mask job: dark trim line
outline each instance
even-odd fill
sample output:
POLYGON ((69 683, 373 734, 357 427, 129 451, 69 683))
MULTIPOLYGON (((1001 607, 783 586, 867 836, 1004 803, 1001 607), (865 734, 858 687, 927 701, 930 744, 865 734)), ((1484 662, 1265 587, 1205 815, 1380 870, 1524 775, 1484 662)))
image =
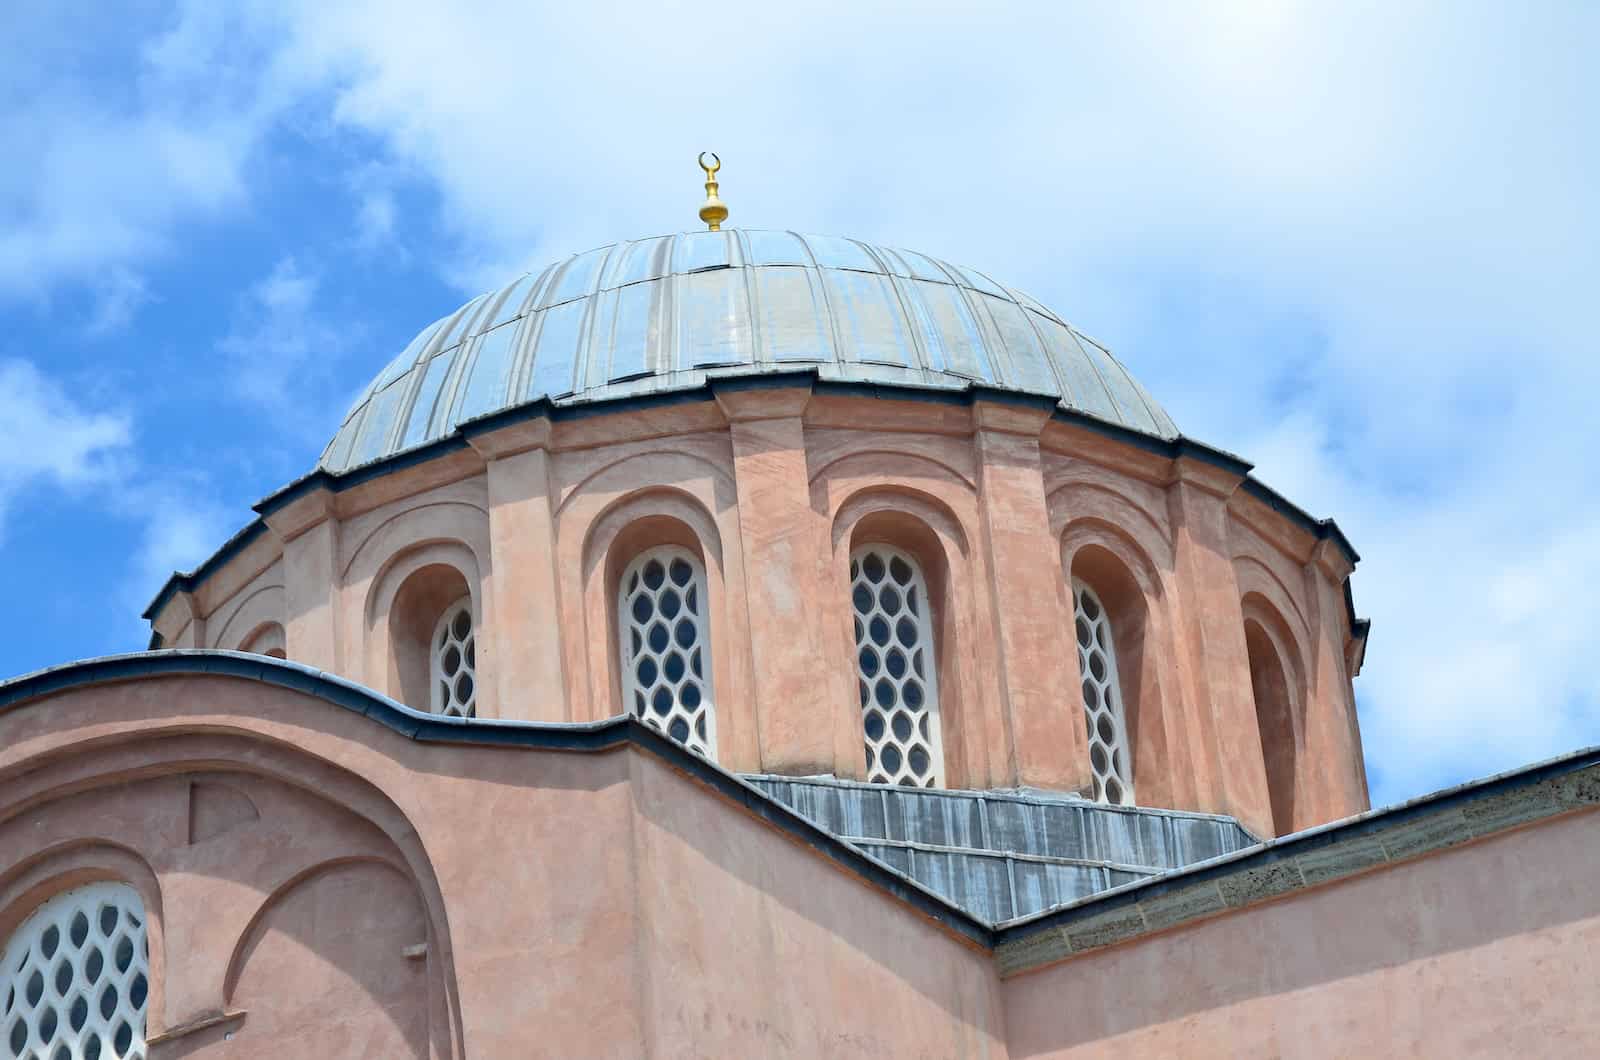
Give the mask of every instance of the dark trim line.
MULTIPOLYGON (((1316 519, 1250 474, 1253 465, 1235 455, 1186 437, 1167 439, 1060 406, 1058 400, 1047 395, 1001 389, 976 381, 961 390, 822 380, 816 368, 800 368, 760 374, 710 378, 698 387, 558 406, 547 398, 496 411, 458 425, 452 433, 426 445, 337 473, 318 468, 265 497, 252 507, 259 516, 191 573, 173 573, 141 617, 151 620, 176 592, 195 590, 208 576, 266 529, 263 519, 317 488, 339 493, 379 477, 470 447, 469 438, 543 416, 554 422, 572 421, 621 412, 714 401, 716 390, 733 391, 810 385, 815 394, 921 401, 967 407, 980 400, 1050 411, 1053 418, 1169 459, 1190 457, 1241 477, 1243 489, 1320 540, 1331 538, 1354 566, 1361 558, 1333 519, 1316 519)), ((1353 604, 1349 612, 1354 629, 1353 604)))
POLYGON ((96 684, 175 675, 211 674, 257 681, 300 692, 365 717, 409 739, 430 743, 594 753, 631 745, 670 764, 850 872, 912 906, 923 915, 986 949, 993 949, 992 928, 879 863, 770 796, 628 715, 592 723, 560 724, 448 718, 420 713, 347 679, 291 662, 240 652, 205 650, 173 650, 101 657, 42 670, 0 683, 0 713, 18 709, 42 697, 96 684))
POLYGON ((995 947, 1090 917, 1099 917, 1201 884, 1253 871, 1315 851, 1382 834, 1423 818, 1432 817, 1501 794, 1523 791, 1550 780, 1600 765, 1600 745, 1518 769, 1465 783, 1394 805, 1266 842, 1261 845, 1082 900, 1078 904, 992 929, 995 947))
MULTIPOLYGON (((1278 864, 1297 877, 1286 863, 1316 851, 1405 832, 1409 824, 1431 831, 1434 842, 1382 862, 1390 865, 1551 815, 1540 810, 1495 814, 1497 797, 1531 794, 1540 785, 1600 766, 1600 747, 1593 747, 1264 843, 1201 864, 1123 886, 1026 919, 991 927, 871 858, 757 788, 626 715, 594 723, 564 724, 453 719, 421 714, 353 682, 299 664, 239 652, 179 650, 103 657, 47 669, 0 683, 0 713, 18 709, 44 696, 102 683, 173 675, 212 674, 255 680, 300 692, 366 717, 409 739, 432 743, 593 753, 631 745, 668 763, 857 876, 904 901, 919 912, 991 953, 1075 924, 1116 919, 1119 912, 1138 920, 1139 905, 1226 879, 1260 879, 1278 864), (1488 802, 1477 825, 1467 811, 1451 833, 1451 815, 1475 803, 1488 802)), ((1579 802, 1556 807, 1553 813, 1600 801, 1600 779, 1595 779, 1579 802)), ((1130 938, 1224 911, 1219 907, 1121 937, 1130 938)), ((1327 884, 1379 865, 1361 859, 1357 845, 1349 872, 1327 878, 1327 884)), ((1239 908, 1291 891, 1269 889, 1239 908)), ((1060 959, 1041 953, 1041 964, 1060 959)))
POLYGON ((218 569, 267 532, 267 526, 262 518, 256 518, 235 533, 208 558, 190 572, 173 572, 140 616, 147 621, 153 621, 155 617, 171 598, 181 592, 192 592, 202 584, 218 569))

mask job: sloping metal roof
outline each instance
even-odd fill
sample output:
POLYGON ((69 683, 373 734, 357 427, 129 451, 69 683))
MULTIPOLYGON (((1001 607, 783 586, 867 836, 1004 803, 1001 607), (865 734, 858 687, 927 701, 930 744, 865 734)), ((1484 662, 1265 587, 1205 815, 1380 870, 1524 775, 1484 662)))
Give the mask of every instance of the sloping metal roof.
POLYGON ((1231 817, 1168 810, 1111 806, 1047 792, 974 791, 896 787, 820 778, 769 776, 747 776, 743 779, 832 834, 917 882, 977 919, 991 925, 1030 916, 1089 896, 1255 846, 1260 843, 1231 817))
POLYGON ((734 229, 672 235, 615 244, 580 254, 479 297, 423 329, 363 392, 321 458, 320 467, 336 472, 385 458, 443 437, 468 420, 544 398, 565 405, 699 387, 712 378, 814 368, 824 380, 946 389, 980 385, 1056 397, 1063 407, 1163 439, 1179 434, 1170 417, 1103 347, 1027 296, 976 272, 922 255, 842 238, 734 229))

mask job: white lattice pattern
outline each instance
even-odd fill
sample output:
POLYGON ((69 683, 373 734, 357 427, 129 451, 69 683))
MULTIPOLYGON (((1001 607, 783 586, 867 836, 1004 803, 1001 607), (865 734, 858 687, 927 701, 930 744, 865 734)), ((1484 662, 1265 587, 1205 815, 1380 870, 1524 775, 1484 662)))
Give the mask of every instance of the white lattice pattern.
POLYGON ((1120 805, 1133 805, 1133 789, 1125 726, 1124 710, 1109 619, 1099 599, 1084 582, 1074 581, 1075 628, 1095 800, 1120 805))
POLYGON ((131 886, 104 881, 65 892, 46 901, 19 926, 6 945, 0 969, 0 1042, 9 1050, 4 1056, 30 1060, 124 1060, 145 1057, 146 1006, 148 997, 148 955, 142 903, 131 886))
POLYGON ((715 708, 712 703, 705 581, 699 559, 685 549, 664 545, 641 554, 629 565, 621 580, 619 611, 624 690, 636 716, 694 751, 715 760, 715 708))
POLYGON ((875 545, 857 550, 851 561, 852 602, 868 781, 878 783, 933 787, 944 783, 932 625, 925 583, 920 569, 911 557, 889 546, 875 545))
POLYGON ((433 696, 432 709, 434 713, 467 718, 475 717, 476 672, 475 667, 475 634, 470 597, 464 597, 445 610, 436 627, 432 638, 431 669, 433 696))

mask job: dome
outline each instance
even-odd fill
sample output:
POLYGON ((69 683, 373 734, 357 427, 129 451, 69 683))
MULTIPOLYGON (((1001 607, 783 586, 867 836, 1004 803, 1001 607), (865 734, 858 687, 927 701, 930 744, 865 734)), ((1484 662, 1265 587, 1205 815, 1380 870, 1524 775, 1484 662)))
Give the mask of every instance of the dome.
POLYGON ((1056 397, 1062 407, 1159 438, 1178 435, 1171 418, 1103 347, 1030 298, 977 272, 919 254, 836 237, 730 228, 619 243, 582 253, 479 297, 423 329, 364 391, 322 456, 321 467, 336 473, 441 439, 465 421, 544 398, 561 406, 698 388, 709 379, 814 369, 821 380, 957 391, 976 385, 1056 397))

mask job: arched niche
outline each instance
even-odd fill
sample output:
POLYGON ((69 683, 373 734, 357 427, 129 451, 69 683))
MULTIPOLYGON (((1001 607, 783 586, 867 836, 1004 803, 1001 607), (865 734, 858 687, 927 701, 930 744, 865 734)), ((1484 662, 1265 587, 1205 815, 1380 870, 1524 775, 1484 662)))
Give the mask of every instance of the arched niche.
POLYGON ((1298 779, 1304 735, 1305 680, 1303 666, 1289 626, 1277 609, 1260 594, 1250 593, 1243 598, 1242 607, 1251 686, 1265 770, 1274 834, 1281 835, 1295 831, 1307 808, 1301 805, 1298 779))
MULTIPOLYGON (((831 536, 833 574, 827 616, 836 629, 834 663, 852 673, 851 688, 856 686, 857 663, 852 606, 851 556, 866 545, 885 545, 910 557, 920 569, 928 593, 938 689, 944 784, 950 788, 988 785, 988 733, 982 708, 974 655, 979 650, 974 565, 967 534, 955 513, 937 497, 900 486, 865 487, 845 498, 834 514, 831 536)), ((856 770, 866 768, 862 709, 857 697, 843 704, 838 723, 856 770)))
POLYGON ((286 660, 286 634, 283 626, 276 622, 265 622, 254 628, 239 644, 238 650, 286 660))
POLYGON ((748 645, 740 643, 732 632, 737 628, 730 598, 722 533, 711 513, 697 496, 673 487, 653 487, 629 493, 603 509, 589 525, 582 547, 580 564, 585 658, 590 679, 591 716, 597 718, 630 712, 624 698, 618 605, 622 574, 638 555, 664 545, 679 548, 690 555, 703 571, 705 582, 704 618, 709 628, 712 696, 716 705, 718 759, 726 764, 754 762, 754 720, 749 696, 739 692, 742 667, 738 660, 748 657, 748 645))
MULTIPOLYGON (((711 635, 714 686, 719 703, 728 707, 719 717, 719 760, 733 768, 758 768, 759 758, 753 722, 752 674, 748 642, 734 635, 744 596, 736 495, 726 434, 676 438, 677 450, 660 450, 660 440, 562 454, 553 473, 560 502, 555 506, 557 606, 570 719, 595 720, 622 712, 621 689, 616 673, 614 580, 626 562, 614 547, 615 539, 633 522, 663 517, 690 529, 704 560, 708 594, 712 598, 711 635)), ((648 537, 648 528, 630 543, 636 546, 648 537)))
POLYGON ((29 812, 0 821, 0 932, 7 933, 45 898, 96 879, 122 881, 137 889, 145 909, 150 952, 147 1039, 201 1048, 235 1031, 241 1048, 280 1047, 296 1039, 272 1029, 305 1021, 304 987, 330 975, 347 1005, 318 1028, 301 1027, 310 1043, 343 1026, 365 1025, 375 1040, 403 1041, 417 1056, 459 1057, 461 1042, 450 939, 436 874, 407 815, 372 784, 312 754, 245 731, 212 728, 205 732, 133 733, 56 756, 51 767, 0 780, 0 806, 27 806, 29 812), (281 941, 255 968, 246 1016, 234 991, 256 941, 269 932, 281 941), (249 804, 250 813, 232 812, 223 828, 207 827, 203 794, 224 790, 249 804), (368 875, 319 892, 295 887, 343 864, 374 865, 368 875), (280 916, 273 912, 290 893, 309 897, 320 914, 280 916), (321 933, 332 922, 335 934, 360 931, 373 910, 372 895, 380 895, 383 909, 365 938, 353 940, 321 933), (396 1017, 392 1002, 402 995, 407 1013, 396 1017), (6 856, 22 850, 35 851, 16 861, 6 856))
POLYGON ((272 648, 283 649, 282 637, 287 611, 285 588, 280 584, 271 584, 247 591, 220 622, 213 619, 207 623, 213 631, 211 645, 219 648, 268 654, 272 648))
MULTIPOLYGON (((463 544, 454 540, 422 543, 393 558, 374 578, 367 599, 365 622, 365 655, 369 683, 416 710, 434 710, 433 674, 434 637, 442 617, 460 601, 469 601, 474 631, 484 626, 483 596, 475 555, 463 544)), ((494 716, 491 681, 476 681, 476 715, 494 716)), ((490 662, 480 654, 475 667, 481 674, 490 662)))
MULTIPOLYGON (((1097 517, 1070 521, 1061 535, 1063 614, 1073 614, 1072 585, 1075 578, 1088 585, 1104 607, 1111 629, 1126 732, 1131 751, 1135 801, 1141 805, 1171 807, 1177 802, 1176 773, 1166 691, 1172 653, 1162 580, 1150 556, 1131 535, 1097 517)), ((1063 650, 1078 654, 1073 646, 1074 631, 1063 631, 1063 650)), ((1067 697, 1082 709, 1080 688, 1067 697)))

